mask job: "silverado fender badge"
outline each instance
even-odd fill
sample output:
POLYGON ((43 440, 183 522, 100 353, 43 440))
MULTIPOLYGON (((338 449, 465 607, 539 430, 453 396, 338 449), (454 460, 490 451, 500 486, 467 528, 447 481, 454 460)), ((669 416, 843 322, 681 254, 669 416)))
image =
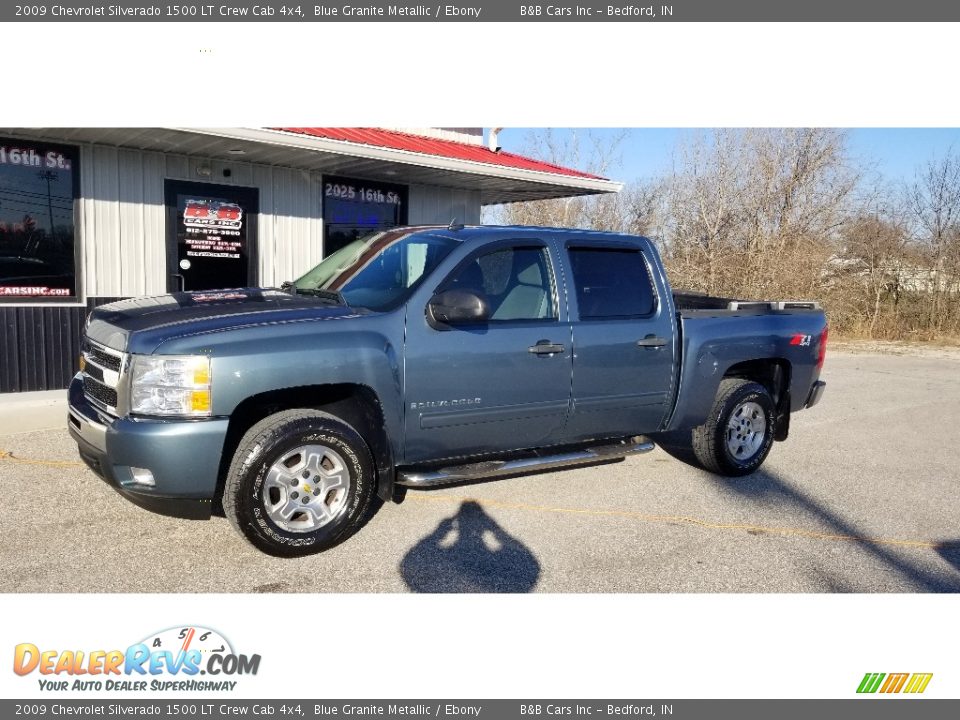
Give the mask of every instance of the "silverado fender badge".
POLYGON ((451 407, 453 408, 481 404, 482 399, 478 397, 476 398, 466 398, 447 400, 412 402, 410 404, 410 409, 415 410, 451 407))

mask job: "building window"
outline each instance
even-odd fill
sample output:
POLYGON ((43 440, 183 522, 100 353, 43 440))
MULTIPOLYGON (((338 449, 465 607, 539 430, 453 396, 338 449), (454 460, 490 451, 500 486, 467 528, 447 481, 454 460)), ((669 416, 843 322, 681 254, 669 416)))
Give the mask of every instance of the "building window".
POLYGON ((581 248, 571 247, 569 252, 579 311, 580 320, 594 320, 643 317, 651 315, 656 310, 656 298, 647 265, 641 252, 629 249, 609 248, 581 248))
POLYGON ((407 211, 408 189, 404 186, 341 177, 323 176, 323 189, 324 255, 328 256, 371 232, 407 224, 407 211))
POLYGON ((74 207, 78 194, 79 163, 77 149, 41 142, 30 142, 0 138, 0 301, 13 302, 74 299, 78 296, 77 277, 77 250, 74 207))

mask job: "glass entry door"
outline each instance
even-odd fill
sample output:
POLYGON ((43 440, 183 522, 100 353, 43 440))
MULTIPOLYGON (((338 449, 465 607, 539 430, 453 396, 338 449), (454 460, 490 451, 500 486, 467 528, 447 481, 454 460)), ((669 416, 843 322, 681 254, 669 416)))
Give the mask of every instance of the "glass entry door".
POLYGON ((247 287, 257 285, 256 268, 256 221, 258 210, 258 189, 206 183, 166 180, 165 187, 167 214, 167 271, 169 292, 247 287))

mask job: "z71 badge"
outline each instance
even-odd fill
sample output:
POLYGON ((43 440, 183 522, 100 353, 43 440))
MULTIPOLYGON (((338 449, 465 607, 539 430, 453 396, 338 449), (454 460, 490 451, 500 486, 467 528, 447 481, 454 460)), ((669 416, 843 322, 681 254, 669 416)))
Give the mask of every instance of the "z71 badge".
POLYGON ((812 336, 808 334, 794 334, 791 339, 790 344, 792 346, 799 346, 803 347, 811 345, 812 336))

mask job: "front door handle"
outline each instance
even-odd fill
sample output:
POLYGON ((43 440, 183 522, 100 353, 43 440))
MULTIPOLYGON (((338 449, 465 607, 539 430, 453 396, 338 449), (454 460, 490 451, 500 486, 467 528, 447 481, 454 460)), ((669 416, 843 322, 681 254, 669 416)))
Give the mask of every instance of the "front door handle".
POLYGON ((664 338, 650 334, 637 341, 637 346, 647 348, 658 348, 666 345, 668 341, 664 338))
POLYGON ((563 353, 565 349, 564 345, 552 343, 548 340, 540 340, 534 345, 529 347, 528 352, 541 356, 551 356, 563 353))
POLYGON ((178 280, 178 288, 180 292, 185 292, 185 278, 182 274, 174 273, 170 276, 178 280))

